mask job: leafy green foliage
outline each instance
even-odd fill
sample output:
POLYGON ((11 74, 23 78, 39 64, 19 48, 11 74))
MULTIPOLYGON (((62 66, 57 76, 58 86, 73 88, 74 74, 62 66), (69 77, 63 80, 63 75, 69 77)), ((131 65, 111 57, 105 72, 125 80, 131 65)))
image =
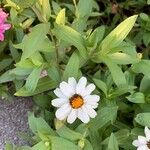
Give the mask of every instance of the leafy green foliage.
POLYGON ((0 43, 0 97, 8 99, 11 99, 11 95, 27 97, 32 95, 36 106, 33 114, 29 112, 28 123, 34 135, 28 135, 32 142, 30 146, 19 146, 9 143, 6 144, 6 150, 18 149, 19 150, 66 150, 70 149, 77 150, 134 150, 132 142, 138 135, 142 135, 144 126, 150 127, 150 60, 150 54, 149 50, 150 46, 150 31, 149 0, 115 1, 115 3, 110 1, 80 0, 56 0, 3 0, 0 3, 9 14, 8 22, 12 24, 12 28, 5 35, 5 40, 0 43), (84 75, 89 82, 93 82, 96 86, 94 93, 100 96, 99 106, 96 111, 98 115, 87 124, 83 124, 78 121, 70 125, 63 121, 55 120, 55 110, 51 104, 51 100, 56 98, 53 91, 59 86, 60 82, 65 81, 70 77, 78 78, 84 75))

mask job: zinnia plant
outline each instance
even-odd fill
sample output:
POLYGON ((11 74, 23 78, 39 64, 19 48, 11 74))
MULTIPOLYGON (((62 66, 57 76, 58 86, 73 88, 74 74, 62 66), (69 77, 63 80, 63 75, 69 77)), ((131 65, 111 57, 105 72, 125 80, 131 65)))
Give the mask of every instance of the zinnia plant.
POLYGON ((99 0, 2 0, 0 3, 1 6, 0 13, 0 96, 4 99, 12 99, 18 97, 30 97, 34 102, 33 112, 28 112, 28 124, 32 134, 21 133, 21 136, 28 140, 28 144, 24 146, 19 146, 7 142, 6 146, 6 150, 18 149, 21 150, 136 150, 150 150, 150 144, 150 60, 150 17, 149 0, 117 0, 113 1, 99 0), (142 132, 145 127, 145 133, 142 132), (7 31, 12 26, 11 30, 7 31))

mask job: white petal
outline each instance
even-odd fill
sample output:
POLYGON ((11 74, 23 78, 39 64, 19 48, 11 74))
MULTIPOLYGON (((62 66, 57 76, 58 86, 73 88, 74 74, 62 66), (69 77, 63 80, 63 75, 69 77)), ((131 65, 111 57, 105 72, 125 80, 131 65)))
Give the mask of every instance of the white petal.
POLYGON ((68 114, 67 122, 71 124, 76 120, 77 116, 77 110, 73 109, 72 109, 69 115, 68 114))
POLYGON ((78 117, 83 123, 87 123, 91 120, 90 119, 88 115, 87 112, 86 112, 81 108, 79 108, 78 111, 78 117))
POLYGON ((146 145, 147 141, 146 137, 142 136, 138 136, 138 139, 140 143, 144 145, 145 143, 146 145))
POLYGON ((135 140, 131 143, 136 147, 139 147, 143 145, 138 141, 140 140, 135 140))
POLYGON ((57 98, 53 100, 51 101, 53 102, 51 102, 53 106, 58 107, 60 107, 66 103, 68 103, 69 100, 67 98, 63 99, 65 98, 57 98))
POLYGON ((72 87, 73 87, 74 91, 76 88, 77 83, 74 77, 70 77, 68 80, 68 84, 72 87))
POLYGON ((69 104, 65 104, 57 110, 55 114, 57 119, 62 120, 64 120, 66 117, 67 119, 67 117, 71 110, 71 106, 69 104))
POLYGON ((137 148, 139 149, 136 150, 148 150, 150 149, 146 146, 148 145, 144 145, 137 148))
POLYGON ((150 131, 147 126, 146 128, 145 126, 145 134, 148 141, 150 140, 150 131))
POLYGON ((66 97, 59 88, 56 88, 54 91, 55 95, 60 98, 66 98, 66 97))
POLYGON ((84 95, 86 85, 87 83, 87 79, 85 77, 81 77, 76 86, 76 93, 82 96, 83 93, 84 95))
MULTIPOLYGON (((90 104, 93 109, 97 108, 98 107, 98 103, 92 103, 90 104)), ((88 102, 88 104, 89 104, 89 103, 88 102)))
POLYGON ((98 102, 100 99, 101 98, 97 95, 88 95, 83 98, 85 101, 85 102, 89 103, 87 102, 98 102))
POLYGON ((91 118, 95 118, 97 114, 95 110, 89 105, 84 105, 83 107, 87 113, 91 118))
POLYGON ((67 83, 63 81, 63 82, 60 83, 60 88, 63 94, 69 98, 73 96, 75 93, 72 87, 67 83))
POLYGON ((94 107, 94 109, 98 107, 98 103, 96 102, 89 101, 84 103, 86 104, 84 105, 90 105, 93 109, 94 107))
POLYGON ((83 92, 82 96, 90 95, 95 89, 95 85, 93 84, 89 84, 85 89, 84 94, 83 92))

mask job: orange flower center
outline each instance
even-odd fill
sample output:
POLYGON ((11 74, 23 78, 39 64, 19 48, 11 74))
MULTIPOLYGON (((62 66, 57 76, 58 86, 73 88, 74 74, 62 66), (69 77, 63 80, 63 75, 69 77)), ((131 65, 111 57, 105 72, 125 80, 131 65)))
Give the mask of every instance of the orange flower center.
POLYGON ((72 108, 77 109, 81 107, 84 103, 84 101, 82 97, 80 95, 77 94, 73 95, 70 99, 70 104, 72 108))
POLYGON ((150 150, 150 141, 147 142, 147 146, 150 150))

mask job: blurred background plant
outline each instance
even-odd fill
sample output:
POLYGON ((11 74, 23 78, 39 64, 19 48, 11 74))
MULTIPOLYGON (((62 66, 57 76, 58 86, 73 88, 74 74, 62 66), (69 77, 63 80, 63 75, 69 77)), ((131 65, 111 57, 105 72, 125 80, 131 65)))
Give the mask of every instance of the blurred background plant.
MULTIPOLYGON (((29 113, 29 124, 34 134, 32 138, 25 135, 23 137, 29 140, 31 147, 21 147, 20 149, 25 149, 42 150, 46 149, 59 150, 75 149, 94 150, 108 149, 115 150, 119 149, 131 150, 135 148, 131 145, 132 141, 142 130, 140 125, 144 126, 146 125, 150 127, 150 115, 149 111, 150 101, 150 63, 149 59, 150 53, 149 49, 150 43, 150 11, 149 7, 150 1, 144 0, 66 0, 8 0, 1 0, 1 6, 6 12, 10 14, 8 22, 12 24, 12 28, 5 33, 5 41, 0 43, 0 96, 11 101, 13 95, 26 97, 32 95, 36 104, 35 115, 41 118, 36 118, 33 114, 29 113), (77 79, 81 76, 86 76, 90 82, 94 82, 97 87, 95 93, 101 96, 101 101, 98 110, 98 116, 87 125, 81 124, 78 120, 75 124, 66 126, 57 120, 54 121, 54 109, 51 105, 51 101, 54 97, 53 91, 62 80, 66 80, 72 76, 77 79)), ((5 149, 10 150, 15 146, 11 144, 7 144, 5 149)))

